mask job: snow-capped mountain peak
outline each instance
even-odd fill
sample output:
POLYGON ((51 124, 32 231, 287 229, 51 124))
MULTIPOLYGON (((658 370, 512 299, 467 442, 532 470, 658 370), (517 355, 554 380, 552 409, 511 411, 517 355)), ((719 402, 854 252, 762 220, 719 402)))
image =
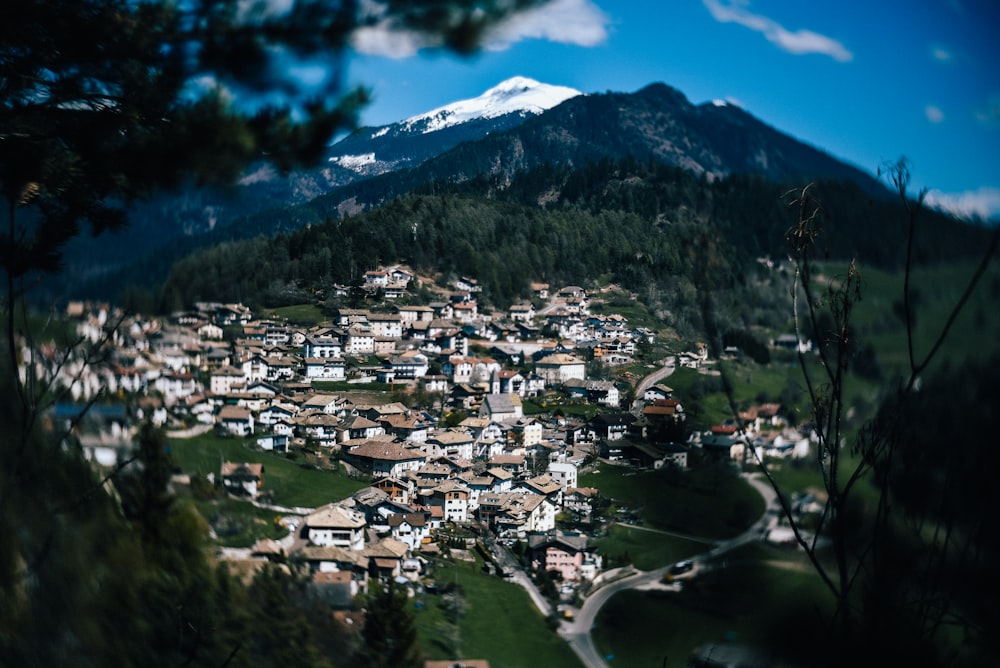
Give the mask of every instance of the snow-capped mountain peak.
POLYGON ((582 93, 569 87, 544 84, 526 77, 516 76, 504 81, 475 98, 455 102, 407 119, 399 123, 404 127, 426 133, 432 132, 479 118, 494 118, 516 112, 538 114, 582 93))
POLYGON ((504 81, 477 97, 452 103, 396 123, 376 128, 363 128, 332 146, 328 155, 329 163, 345 170, 329 177, 342 184, 357 177, 368 177, 413 166, 450 149, 459 143, 480 139, 490 133, 509 129, 581 93, 571 88, 544 84, 529 78, 517 76, 504 81))

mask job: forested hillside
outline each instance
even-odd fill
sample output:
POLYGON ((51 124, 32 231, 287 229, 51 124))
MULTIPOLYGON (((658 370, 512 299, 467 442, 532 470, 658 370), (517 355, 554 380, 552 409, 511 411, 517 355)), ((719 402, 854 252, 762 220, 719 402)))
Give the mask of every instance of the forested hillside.
MULTIPOLYGON (((163 287, 140 298, 167 311, 198 300, 238 301, 266 307, 309 300, 327 293, 333 284, 356 284, 365 271, 382 264, 404 262, 420 272, 475 275, 484 287, 483 301, 502 308, 527 295, 530 281, 588 284, 611 281, 634 292, 673 325, 690 333, 703 329, 700 313, 709 294, 719 315, 747 325, 770 324, 787 314, 772 295, 761 294, 750 279, 758 270, 757 256, 783 257, 786 252, 785 235, 797 212, 789 207, 790 187, 743 175, 710 182, 677 168, 627 159, 598 161, 580 169, 547 166, 521 174, 508 184, 488 175, 459 184, 430 183, 360 216, 342 216, 321 198, 293 214, 322 222, 289 234, 225 243, 189 255, 175 265, 163 287)), ((870 196, 849 182, 820 182, 813 189, 825 208, 821 254, 833 258, 856 257, 868 265, 893 269, 902 264, 906 226, 898 204, 870 196)), ((916 257, 924 262, 973 257, 985 231, 927 211, 917 238, 916 257)), ((273 224, 288 211, 267 213, 247 224, 273 224)))

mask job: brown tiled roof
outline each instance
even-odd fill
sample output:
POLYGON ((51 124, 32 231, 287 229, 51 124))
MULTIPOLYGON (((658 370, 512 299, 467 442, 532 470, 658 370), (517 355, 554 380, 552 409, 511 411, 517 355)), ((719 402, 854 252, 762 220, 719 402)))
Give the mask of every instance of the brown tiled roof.
POLYGON ((420 451, 405 447, 398 443, 390 442, 369 441, 363 445, 358 446, 350 450, 348 454, 353 457, 365 458, 374 460, 397 461, 404 461, 418 459, 422 459, 426 456, 420 451))
POLYGON ((256 463, 223 462, 220 474, 224 477, 239 475, 244 476, 252 476, 260 479, 263 474, 263 464, 256 463))

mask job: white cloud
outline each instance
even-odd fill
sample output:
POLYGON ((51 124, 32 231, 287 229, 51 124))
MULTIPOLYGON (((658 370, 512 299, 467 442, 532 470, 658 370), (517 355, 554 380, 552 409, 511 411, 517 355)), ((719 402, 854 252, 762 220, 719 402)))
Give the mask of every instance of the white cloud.
POLYGON ((954 56, 951 51, 944 47, 939 45, 937 46, 933 46, 931 50, 931 56, 936 60, 940 62, 948 62, 953 60, 954 56))
POLYGON ((927 105, 924 110, 927 120, 932 123, 938 124, 944 121, 944 112, 938 107, 934 105, 927 105))
POLYGON ((361 54, 382 56, 395 59, 401 59, 413 56, 422 49, 435 47, 440 45, 429 40, 427 36, 416 32, 399 28, 386 21, 382 21, 374 25, 361 28, 352 33, 351 45, 354 50, 361 54))
POLYGON ((526 39, 543 39, 555 42, 588 47, 597 45, 606 41, 608 35, 607 26, 609 22, 608 16, 589 0, 555 0, 539 7, 516 15, 501 24, 486 37, 486 48, 493 50, 504 50, 514 43, 526 39))
POLYGON ((1000 93, 994 93, 988 99, 984 108, 978 109, 975 113, 976 119, 982 124, 988 127, 994 127, 1000 124, 1000 93))
POLYGON ((703 0, 703 3, 715 19, 720 22, 733 22, 760 33, 771 42, 783 50, 796 55, 816 53, 828 56, 840 62, 847 62, 853 59, 853 54, 840 42, 832 38, 804 29, 790 31, 771 18, 748 11, 746 0, 729 0, 728 5, 718 0, 703 0))
MULTIPOLYGON (((484 38, 484 48, 495 51, 505 50, 513 44, 526 39, 538 39, 590 47, 603 43, 607 39, 609 19, 591 0, 554 0, 539 7, 515 14, 492 29, 484 38)), ((360 28, 353 33, 351 44, 357 52, 369 55, 378 55, 396 59, 409 58, 422 50, 442 47, 441 42, 418 32, 401 28, 396 22, 386 18, 384 8, 378 2, 364 2, 370 16, 376 19, 373 25, 360 28)))
POLYGON ((927 205, 964 219, 976 219, 987 221, 1000 217, 1000 188, 990 187, 983 187, 976 190, 956 193, 947 193, 937 190, 929 190, 924 198, 927 205))

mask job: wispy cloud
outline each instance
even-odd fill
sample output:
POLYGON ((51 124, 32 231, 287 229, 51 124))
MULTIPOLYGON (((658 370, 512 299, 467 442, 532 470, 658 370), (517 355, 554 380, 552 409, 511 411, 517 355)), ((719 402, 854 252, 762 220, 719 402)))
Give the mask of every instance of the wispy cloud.
POLYGON ((925 202, 929 206, 961 218, 988 221, 1000 218, 1000 188, 988 187, 983 187, 976 190, 956 193, 947 193, 937 190, 928 191, 925 197, 925 202))
POLYGON ((493 50, 504 50, 514 43, 526 39, 543 39, 555 42, 590 47, 604 43, 608 36, 609 17, 598 7, 589 0, 555 0, 537 8, 516 15, 499 26, 487 38, 486 48, 493 50))
POLYGON ((931 55, 934 60, 941 62, 949 62, 954 59, 954 55, 950 50, 943 46, 939 45, 935 45, 931 47, 931 55))
POLYGON ((760 14, 755 14, 747 9, 748 4, 747 0, 730 0, 725 3, 719 0, 702 0, 705 6, 718 22, 732 22, 760 33, 771 42, 780 48, 795 55, 814 54, 826 55, 840 62, 847 62, 853 59, 853 53, 837 40, 809 30, 802 29, 790 31, 776 21, 760 14))
POLYGON ((422 49, 430 48, 441 45, 430 40, 424 35, 410 30, 402 29, 387 21, 382 21, 373 25, 360 28, 353 33, 351 39, 351 45, 354 50, 361 54, 382 56, 395 59, 404 59, 415 55, 422 49))
POLYGON ((928 121, 934 124, 938 124, 944 121, 945 116, 943 110, 934 105, 927 105, 924 110, 925 115, 928 121))
POLYGON ((985 107, 976 110, 975 115, 976 119, 982 124, 988 127, 997 127, 1000 123, 1000 93, 993 93, 986 102, 985 107))
MULTIPOLYGON (((539 39, 588 47, 603 43, 607 38, 610 18, 590 0, 554 0, 537 8, 518 13, 495 27, 484 37, 483 48, 495 51, 505 50, 515 43, 528 39, 539 39)), ((376 17, 374 24, 355 31, 352 37, 352 47, 359 53, 383 56, 396 59, 409 58, 422 50, 440 47, 442 43, 423 34, 402 28, 386 16, 378 2, 364 3, 376 17)))

